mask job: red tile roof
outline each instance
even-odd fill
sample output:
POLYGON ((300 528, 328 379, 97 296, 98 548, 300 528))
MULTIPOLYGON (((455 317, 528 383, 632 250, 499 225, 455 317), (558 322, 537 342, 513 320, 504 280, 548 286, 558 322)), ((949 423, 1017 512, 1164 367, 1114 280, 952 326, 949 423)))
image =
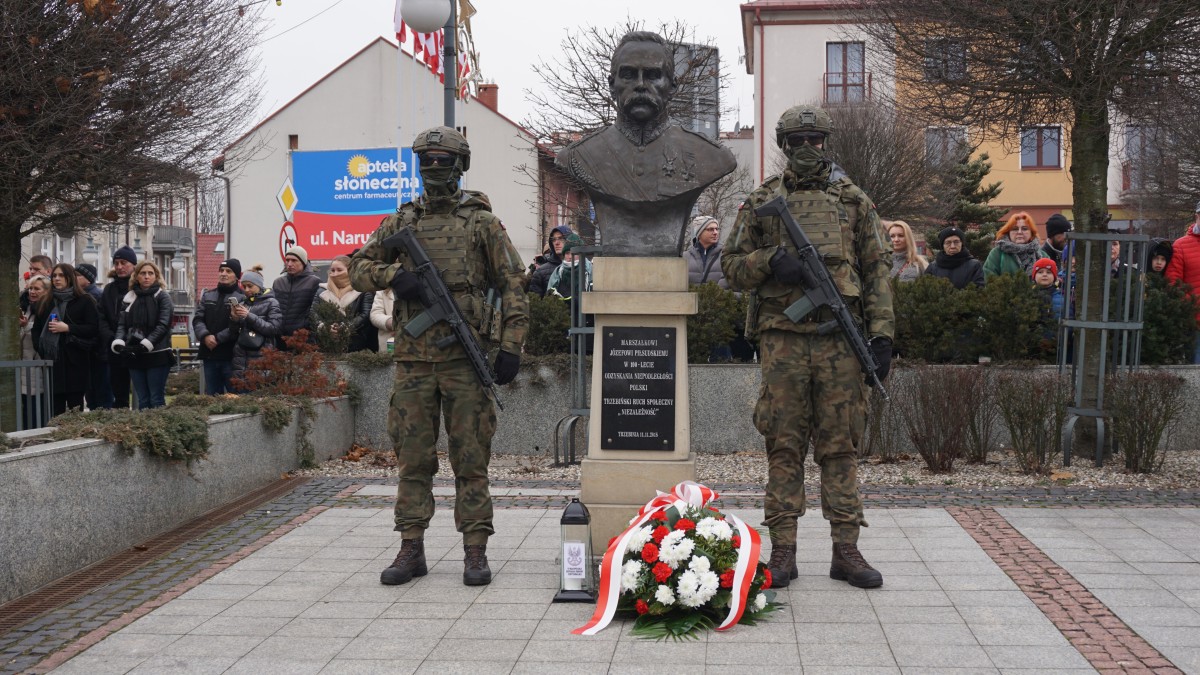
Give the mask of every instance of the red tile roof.
POLYGON ((223 243, 225 239, 225 234, 197 234, 197 253, 196 257, 197 271, 197 296, 204 289, 214 288, 218 282, 219 265, 225 258, 224 252, 216 252, 217 245, 223 243))

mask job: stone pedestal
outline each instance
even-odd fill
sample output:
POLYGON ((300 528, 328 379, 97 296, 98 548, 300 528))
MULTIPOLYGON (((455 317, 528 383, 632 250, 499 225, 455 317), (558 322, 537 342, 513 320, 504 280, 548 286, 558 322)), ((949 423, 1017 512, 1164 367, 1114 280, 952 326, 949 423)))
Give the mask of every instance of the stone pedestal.
POLYGON ((594 260, 592 292, 583 294, 582 312, 595 315, 595 327, 588 446, 581 468, 581 499, 590 512, 594 552, 604 552, 610 538, 622 531, 641 506, 656 495, 656 490, 668 490, 682 480, 695 480, 695 459, 690 450, 690 416, 686 330, 686 316, 697 311, 697 297, 688 291, 686 262, 681 258, 601 258, 594 260), (606 379, 610 390, 622 387, 633 390, 619 397, 605 397, 606 363, 610 366, 606 379), (673 395, 673 405, 667 407, 665 391, 673 395), (673 389, 667 386, 666 373, 672 374, 673 389), (673 408, 673 423, 665 422, 673 408))

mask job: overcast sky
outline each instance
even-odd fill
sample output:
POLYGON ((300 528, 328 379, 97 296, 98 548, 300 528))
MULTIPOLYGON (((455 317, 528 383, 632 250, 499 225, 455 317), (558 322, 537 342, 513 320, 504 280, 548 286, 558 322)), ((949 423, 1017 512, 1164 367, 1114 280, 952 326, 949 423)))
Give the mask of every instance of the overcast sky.
MULTIPOLYGON (((588 25, 608 27, 622 23, 626 17, 643 20, 649 29, 681 17, 694 27, 696 42, 714 41, 719 49, 723 69, 732 76, 725 102, 736 111, 721 121, 721 130, 732 130, 739 117, 746 123, 753 120, 753 81, 738 60, 743 48, 738 0, 526 0, 471 0, 477 11, 471 23, 484 79, 500 85, 500 112, 519 122, 532 112, 523 92, 540 85, 532 67, 541 60, 554 61, 567 32, 588 25)), ((391 24, 396 0, 283 0, 280 7, 269 1, 263 12, 267 23, 260 49, 263 84, 261 117, 273 112, 379 35, 395 37, 391 24)))

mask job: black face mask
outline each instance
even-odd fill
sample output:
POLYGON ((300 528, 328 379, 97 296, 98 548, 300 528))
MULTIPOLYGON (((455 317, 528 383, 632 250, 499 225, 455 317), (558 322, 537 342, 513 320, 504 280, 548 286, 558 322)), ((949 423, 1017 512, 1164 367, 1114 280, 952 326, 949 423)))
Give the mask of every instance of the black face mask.
POLYGON ((461 158, 457 158, 453 166, 421 166, 419 170, 424 186, 425 194, 431 198, 448 197, 457 194, 459 190, 458 183, 463 173, 461 158))

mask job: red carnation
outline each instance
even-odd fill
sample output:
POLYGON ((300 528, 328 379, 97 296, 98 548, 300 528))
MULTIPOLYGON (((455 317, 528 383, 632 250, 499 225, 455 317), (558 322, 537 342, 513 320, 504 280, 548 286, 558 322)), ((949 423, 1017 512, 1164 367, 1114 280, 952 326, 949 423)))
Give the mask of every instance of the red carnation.
POLYGON ((661 544, 662 540, 668 535, 670 531, 664 525, 660 525, 652 532, 652 538, 656 544, 661 544))
POLYGON ((761 588, 763 590, 770 589, 772 582, 772 577, 769 568, 764 567, 762 571, 763 572, 764 580, 763 584, 761 588))
POLYGON ((648 604, 642 599, 638 599, 635 604, 636 612, 640 615, 646 614, 649 610, 648 604))
POLYGON ((658 560, 659 550, 657 546, 653 543, 647 543, 643 548, 641 553, 643 560, 647 563, 653 563, 658 560))
POLYGON ((657 582, 664 583, 671 575, 673 571, 667 564, 660 562, 655 564, 651 571, 657 582))
POLYGON ((730 569, 721 574, 719 578, 720 580, 720 587, 725 588, 732 588, 735 574, 735 569, 731 568, 730 569))
POLYGON ((611 547, 613 543, 617 540, 618 536, 611 537, 608 543, 608 547, 611 547))
POLYGON ((682 518, 677 521, 674 529, 681 531, 687 531, 695 529, 695 523, 691 520, 686 518, 682 518))
POLYGON ((740 548, 741 540, 739 535, 732 535, 731 542, 734 548, 740 548))

